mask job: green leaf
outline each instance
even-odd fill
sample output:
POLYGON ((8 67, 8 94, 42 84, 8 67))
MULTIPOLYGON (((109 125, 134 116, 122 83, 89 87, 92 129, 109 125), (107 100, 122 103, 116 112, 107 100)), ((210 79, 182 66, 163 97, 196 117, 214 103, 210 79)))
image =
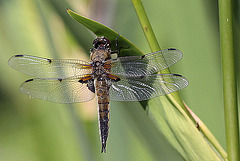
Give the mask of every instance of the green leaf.
MULTIPOLYGON (((185 160, 217 160, 219 159, 217 155, 211 147, 202 136, 194 125, 190 118, 186 114, 181 108, 176 108, 176 106, 180 104, 176 103, 171 103, 167 97, 160 97, 147 101, 141 102, 143 107, 147 107, 147 111, 149 116, 159 132, 163 134, 171 144, 185 160)), ((68 9, 69 15, 86 27, 98 36, 98 37, 103 36, 107 37, 111 42, 114 42, 118 36, 118 33, 107 27, 97 22, 84 17, 68 9)), ((119 46, 123 48, 121 48, 121 56, 134 55, 138 55, 143 53, 140 50, 124 37, 119 36, 118 40, 119 46)), ((160 149, 164 148, 164 145, 160 145, 159 148, 160 149)), ((162 152, 158 152, 163 156, 162 152)), ((112 46, 114 50, 114 45, 112 45, 112 46)), ((154 48, 157 49, 157 47, 154 48)))
POLYGON ((113 51, 116 50, 116 45, 112 43, 115 43, 116 39, 118 36, 119 35, 118 42, 119 47, 121 47, 121 55, 119 56, 143 55, 143 54, 135 45, 125 38, 120 35, 118 33, 107 27, 97 22, 82 16, 76 13, 69 9, 67 11, 70 16, 83 25, 93 32, 96 36, 101 37, 99 36, 104 36, 110 40, 112 44, 112 46, 111 46, 113 51))

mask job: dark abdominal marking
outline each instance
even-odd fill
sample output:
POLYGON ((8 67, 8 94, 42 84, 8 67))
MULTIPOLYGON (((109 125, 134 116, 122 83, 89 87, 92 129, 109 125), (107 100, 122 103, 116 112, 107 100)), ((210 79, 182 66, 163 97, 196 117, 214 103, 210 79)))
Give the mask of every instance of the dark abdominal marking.
POLYGON ((47 60, 50 64, 52 61, 51 59, 47 59, 47 60))

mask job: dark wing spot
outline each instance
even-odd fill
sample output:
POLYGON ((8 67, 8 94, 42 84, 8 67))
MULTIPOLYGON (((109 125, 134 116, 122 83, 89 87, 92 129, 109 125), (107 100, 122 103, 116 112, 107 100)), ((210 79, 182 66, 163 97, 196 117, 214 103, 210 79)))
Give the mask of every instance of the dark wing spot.
POLYGON ((182 77, 182 75, 176 74, 172 74, 176 76, 182 77))
POLYGON ((114 81, 117 82, 121 80, 122 79, 118 78, 114 81))
POLYGON ((146 76, 143 75, 139 77, 141 78, 142 79, 146 76))
POLYGON ((32 79, 28 79, 30 80, 26 80, 25 82, 29 82, 34 80, 32 79))
POLYGON ((140 59, 142 59, 146 56, 144 55, 140 57, 142 58, 140 59))
POLYGON ((15 55, 15 57, 23 57, 23 55, 15 55))
POLYGON ((47 60, 50 64, 52 61, 51 59, 47 59, 47 60))
POLYGON ((59 78, 58 77, 58 81, 61 82, 62 82, 63 79, 59 78))
POLYGON ((170 48, 167 50, 177 50, 174 48, 170 48))

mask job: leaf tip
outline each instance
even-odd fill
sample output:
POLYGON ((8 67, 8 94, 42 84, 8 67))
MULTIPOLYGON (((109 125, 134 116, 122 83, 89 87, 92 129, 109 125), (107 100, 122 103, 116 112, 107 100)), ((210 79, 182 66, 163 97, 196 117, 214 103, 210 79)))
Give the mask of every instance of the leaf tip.
POLYGON ((74 11, 71 10, 71 9, 67 8, 68 15, 69 14, 74 11))

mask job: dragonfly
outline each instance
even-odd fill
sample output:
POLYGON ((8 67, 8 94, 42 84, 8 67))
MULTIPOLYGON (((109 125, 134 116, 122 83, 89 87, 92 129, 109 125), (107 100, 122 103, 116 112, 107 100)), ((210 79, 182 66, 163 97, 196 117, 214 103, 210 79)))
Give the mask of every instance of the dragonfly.
POLYGON ((99 118, 100 138, 102 146, 101 153, 106 152, 106 147, 109 131, 109 119, 110 101, 142 101, 151 99, 163 95, 178 91, 188 86, 188 80, 184 76, 177 74, 159 74, 160 71, 169 67, 179 61, 182 57, 182 52, 179 50, 171 48, 154 52, 141 56, 134 56, 118 57, 114 59, 110 56, 116 52, 111 51, 111 44, 110 40, 103 36, 96 38, 93 42, 93 47, 90 51, 90 60, 89 62, 81 60, 71 59, 50 59, 27 55, 16 55, 10 58, 8 62, 9 66, 21 72, 34 77, 33 79, 29 79, 22 83, 20 90, 23 93, 31 96, 32 97, 59 103, 76 103, 90 101, 96 96, 97 96, 99 118))

